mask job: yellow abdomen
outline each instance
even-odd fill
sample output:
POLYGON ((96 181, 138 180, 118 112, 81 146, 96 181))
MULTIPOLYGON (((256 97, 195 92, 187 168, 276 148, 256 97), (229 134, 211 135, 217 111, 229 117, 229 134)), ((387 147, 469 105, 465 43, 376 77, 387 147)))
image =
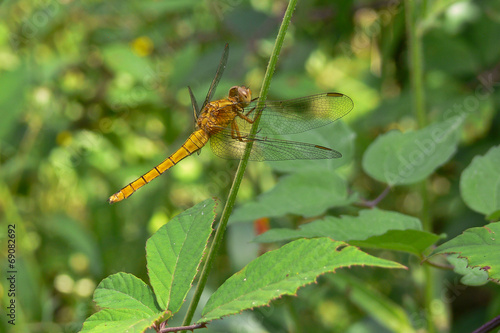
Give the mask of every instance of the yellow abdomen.
POLYGON ((200 129, 195 131, 178 150, 167 158, 161 163, 134 181, 122 188, 121 190, 114 194, 108 199, 109 203, 114 203, 127 198, 140 188, 159 176, 180 161, 203 147, 208 142, 209 136, 204 130, 200 129))

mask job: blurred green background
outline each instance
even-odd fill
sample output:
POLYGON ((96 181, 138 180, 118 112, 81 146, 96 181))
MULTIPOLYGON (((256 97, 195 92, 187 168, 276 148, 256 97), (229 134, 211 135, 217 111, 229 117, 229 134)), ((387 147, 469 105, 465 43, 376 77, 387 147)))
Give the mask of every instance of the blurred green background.
MULTIPOLYGON (((4 1, 0 8, 0 216, 2 220, 1 248, 6 250, 6 224, 16 224, 18 285, 17 332, 75 332, 94 310, 91 300, 95 287, 106 276, 123 270, 147 280, 144 242, 158 228, 183 210, 209 197, 219 197, 222 207, 237 163, 216 158, 207 147, 125 201, 109 206, 106 198, 160 162, 182 144, 194 127, 187 85, 191 86, 200 104, 204 99, 226 41, 230 44, 229 62, 215 97, 222 98, 231 86, 245 84, 257 95, 287 2, 270 0, 78 1, 65 0, 29 1, 4 1)), ((411 102, 404 5, 398 1, 299 1, 271 85, 269 99, 277 100, 330 91, 343 92, 354 100, 355 108, 344 120, 356 134, 354 161, 341 170, 353 189, 366 198, 375 198, 385 187, 363 173, 360 159, 367 146, 380 134, 396 128, 404 131, 417 128, 411 102)), ((423 36, 426 106, 430 122, 451 118, 464 104, 468 115, 457 155, 429 179, 435 232, 455 236, 467 228, 485 224, 483 218, 466 207, 458 194, 458 176, 476 154, 483 154, 500 140, 500 118, 497 111, 500 100, 500 2, 492 1, 436 1, 420 3, 425 19, 418 32, 423 36)), ((303 289, 296 300, 279 300, 271 307, 231 318, 211 326, 212 331, 285 331, 287 302, 295 302, 303 315, 304 327, 317 325, 319 331, 365 332, 375 325, 361 310, 348 303, 343 295, 320 283, 303 289)), ((452 325, 443 324, 443 331, 468 332, 500 309, 499 292, 492 287, 460 288, 457 277, 451 273, 445 277, 454 298, 448 302, 452 325)), ((258 245, 246 243, 255 235, 251 224, 230 227, 227 242, 211 280, 213 288, 263 250, 258 245)), ((384 279, 406 279, 409 273, 353 270, 416 315, 418 320, 414 290, 406 290, 406 284, 388 284, 384 279)), ((247 201, 273 186, 279 177, 265 163, 251 163, 239 194, 239 203, 247 201)), ((417 216, 423 201, 411 186, 395 188, 379 207, 417 216)), ((2 308, 6 303, 6 281, 2 281, 2 308)), ((2 268, 6 267, 5 250, 0 253, 2 268)), ((356 213, 354 207, 332 213, 356 213)), ((273 223, 288 224, 286 217, 273 223)), ((2 318, 1 326, 10 328, 2 318)))

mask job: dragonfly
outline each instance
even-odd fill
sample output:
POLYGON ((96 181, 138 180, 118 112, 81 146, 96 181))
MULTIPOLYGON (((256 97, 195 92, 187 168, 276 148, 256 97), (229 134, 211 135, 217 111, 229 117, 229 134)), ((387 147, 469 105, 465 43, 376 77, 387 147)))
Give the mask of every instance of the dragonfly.
POLYGON ((268 101, 259 104, 259 98, 252 99, 252 93, 249 87, 243 86, 234 86, 230 88, 227 98, 211 101, 226 66, 230 46, 226 44, 214 78, 201 108, 199 108, 191 88, 188 87, 196 123, 195 130, 180 148, 159 164, 109 197, 109 203, 116 203, 129 197, 140 188, 149 183, 185 158, 197 152, 209 142, 212 150, 217 156, 227 159, 240 159, 248 142, 252 140, 253 144, 249 159, 253 161, 275 161, 305 159, 330 159, 343 157, 341 153, 333 149, 319 145, 301 142, 297 142, 268 137, 268 135, 290 134, 303 132, 329 124, 349 113, 354 107, 353 101, 346 95, 334 92, 311 95, 294 99, 279 101, 268 101), (256 135, 250 135, 251 128, 257 117, 260 117, 259 127, 256 135))

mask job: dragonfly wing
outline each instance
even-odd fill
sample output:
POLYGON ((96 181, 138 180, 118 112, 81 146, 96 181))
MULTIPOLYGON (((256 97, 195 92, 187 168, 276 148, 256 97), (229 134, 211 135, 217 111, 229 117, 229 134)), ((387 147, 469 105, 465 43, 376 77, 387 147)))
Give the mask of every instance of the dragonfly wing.
POLYGON ((229 44, 227 43, 226 42, 225 46, 221 59, 214 78, 209 89, 206 97, 204 101, 200 110, 204 108, 206 104, 208 104, 212 99, 217 87, 220 80, 225 69, 228 57, 229 49, 229 44))
MULTIPOLYGON (((261 120, 259 124, 259 134, 290 134, 303 132, 326 125, 346 115, 353 109, 354 105, 353 101, 346 95, 338 93, 324 93, 283 101, 267 101, 261 112, 261 120)), ((256 101, 246 108, 247 112, 257 105, 256 101)), ((255 117, 259 110, 254 108, 250 116, 255 117)), ((238 119, 240 126, 247 126, 238 119)))
MULTIPOLYGON (((322 146, 306 143, 290 141, 257 136, 252 139, 253 145, 249 160, 255 161, 277 161, 286 160, 309 159, 329 159, 342 157, 341 153, 335 150, 322 146)), ((246 142, 237 140, 231 137, 230 131, 225 130, 212 136, 210 140, 212 151, 219 157, 227 159, 238 159, 242 156, 246 146, 246 142)))
POLYGON ((197 120, 200 110, 198 107, 198 105, 195 97, 189 85, 188 88, 190 96, 193 109, 194 114, 194 118, 196 122, 197 120))

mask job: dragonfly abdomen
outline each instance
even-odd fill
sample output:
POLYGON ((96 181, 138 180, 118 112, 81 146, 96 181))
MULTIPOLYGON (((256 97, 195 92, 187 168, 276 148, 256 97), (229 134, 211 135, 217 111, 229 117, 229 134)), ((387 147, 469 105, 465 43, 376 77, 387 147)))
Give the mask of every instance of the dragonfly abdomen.
POLYGON ((183 159, 189 156, 204 146, 208 142, 209 136, 204 130, 200 129, 191 134, 184 144, 174 153, 148 172, 124 187, 119 191, 111 196, 107 201, 111 204, 123 200, 127 198, 140 188, 159 176, 183 159))

